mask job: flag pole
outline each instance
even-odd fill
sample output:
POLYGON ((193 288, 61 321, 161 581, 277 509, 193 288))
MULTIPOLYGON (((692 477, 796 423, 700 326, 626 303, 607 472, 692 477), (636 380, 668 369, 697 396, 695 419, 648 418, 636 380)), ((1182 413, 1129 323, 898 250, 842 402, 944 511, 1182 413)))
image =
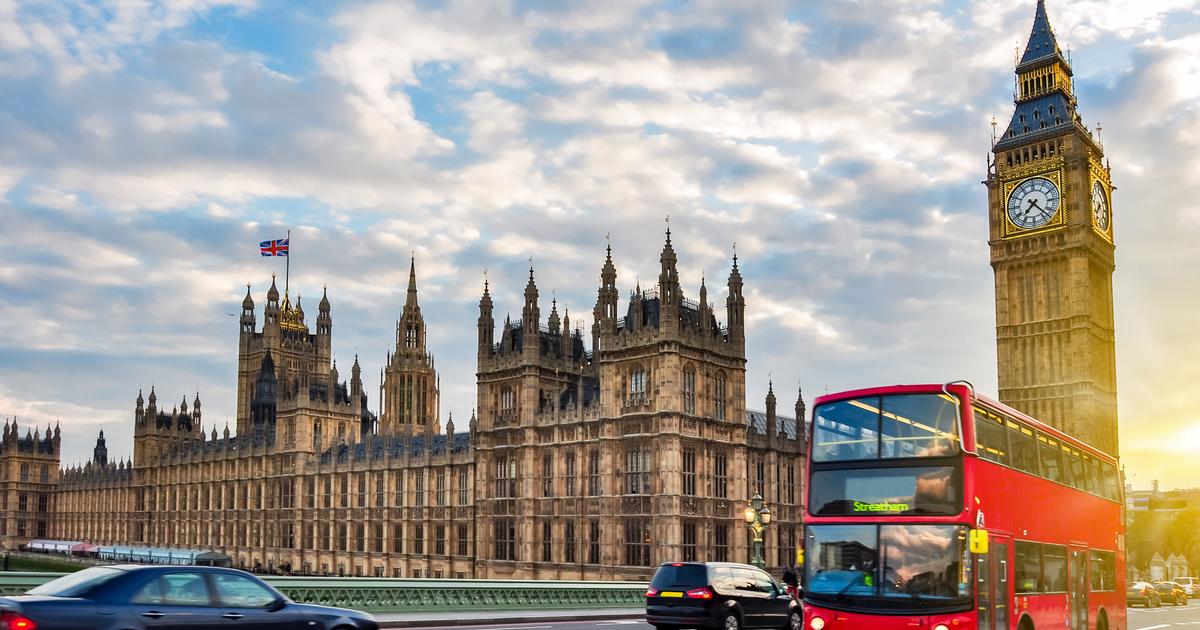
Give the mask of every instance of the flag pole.
POLYGON ((290 228, 287 232, 288 249, 286 257, 285 268, 285 295, 288 295, 289 286, 290 266, 290 228))

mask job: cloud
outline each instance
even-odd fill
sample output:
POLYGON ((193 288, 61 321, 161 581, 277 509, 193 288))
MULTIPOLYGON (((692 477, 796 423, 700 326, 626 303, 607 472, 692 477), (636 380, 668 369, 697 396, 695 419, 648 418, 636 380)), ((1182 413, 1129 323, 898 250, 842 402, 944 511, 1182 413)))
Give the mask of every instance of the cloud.
MULTIPOLYGON (((983 179, 992 118, 1011 113, 1012 45, 1028 35, 1034 3, 904 1, 840 3, 739 2, 477 3, 370 2, 328 7, 326 16, 295 7, 200 1, 100 6, 0 1, 0 246, 7 252, 0 264, 0 354, 15 361, 43 356, 0 403, 40 421, 52 419, 44 401, 62 405, 70 453, 85 458, 96 417, 115 418, 150 377, 168 391, 202 390, 207 418, 230 418, 236 309, 247 280, 260 297, 276 268, 253 250, 258 241, 293 232, 292 284, 307 300, 328 284, 339 357, 360 353, 369 376, 393 342, 411 253, 417 256, 422 302, 443 382, 443 412, 472 407, 475 309, 486 268, 499 312, 519 311, 531 256, 540 290, 587 323, 609 233, 623 293, 657 278, 665 217, 669 214, 686 293, 695 298, 702 276, 719 313, 735 241, 749 301, 749 404, 759 406, 768 373, 816 392, 885 382, 971 379, 984 391, 995 391, 994 326, 983 179), (59 385, 86 378, 106 385, 74 391, 59 385), (288 37, 298 23, 312 31, 288 37), (86 357, 94 372, 71 362, 86 357)), ((1117 310, 1122 421, 1130 445, 1146 426, 1182 428, 1188 401, 1146 383, 1185 385, 1200 377, 1182 357, 1200 351, 1185 314, 1195 311, 1186 270, 1196 268, 1200 215, 1194 204, 1200 122, 1194 67, 1198 27, 1194 1, 1074 1, 1050 6, 1059 41, 1071 41, 1082 113, 1103 132, 1119 190, 1113 206, 1118 233, 1117 310)), ((1129 466, 1150 465, 1135 445, 1129 466)))

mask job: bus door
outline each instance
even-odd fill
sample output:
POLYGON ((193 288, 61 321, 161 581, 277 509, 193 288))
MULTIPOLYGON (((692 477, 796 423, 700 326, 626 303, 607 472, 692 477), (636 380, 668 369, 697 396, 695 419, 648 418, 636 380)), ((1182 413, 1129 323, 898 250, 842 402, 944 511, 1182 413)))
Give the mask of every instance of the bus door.
POLYGON ((976 585, 978 630, 1009 630, 1009 604, 1011 600, 1011 585, 1009 556, 1010 540, 993 537, 989 543, 989 552, 985 554, 976 554, 976 585))
POLYGON ((1071 547, 1069 551, 1069 575, 1068 594, 1070 610, 1071 630, 1088 630, 1089 608, 1088 594, 1089 590, 1089 582, 1087 573, 1088 563, 1088 554, 1086 549, 1071 547))

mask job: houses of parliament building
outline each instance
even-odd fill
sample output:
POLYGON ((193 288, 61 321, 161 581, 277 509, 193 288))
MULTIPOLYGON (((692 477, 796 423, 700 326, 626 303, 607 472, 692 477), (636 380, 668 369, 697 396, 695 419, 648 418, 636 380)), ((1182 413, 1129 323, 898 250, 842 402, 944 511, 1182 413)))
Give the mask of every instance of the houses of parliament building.
POLYGON ((477 412, 460 425, 438 422, 439 382, 418 297, 415 262, 410 267, 406 300, 382 372, 377 411, 370 411, 357 356, 346 381, 331 356, 332 307, 323 295, 314 322, 272 283, 260 315, 248 286, 239 321, 236 432, 203 432, 200 397, 169 404, 154 390, 135 399, 133 461, 109 462, 102 432, 89 464, 59 471, 59 434, 21 438, 14 423, 0 443, 8 471, 2 537, 8 549, 38 537, 94 543, 218 549, 244 568, 312 574, 456 578, 647 579, 657 564, 670 559, 747 561, 750 540, 740 511, 755 492, 766 498, 774 517, 765 545, 769 565, 792 565, 799 539, 804 405, 798 395, 795 418, 778 415, 772 387, 763 413, 746 409, 745 301, 736 256, 729 276, 722 325, 702 283, 697 301, 684 296, 668 231, 655 290, 637 289, 620 305, 611 247, 601 267, 590 344, 553 302, 546 316, 531 268, 520 319, 497 324, 487 282, 478 306, 477 412))

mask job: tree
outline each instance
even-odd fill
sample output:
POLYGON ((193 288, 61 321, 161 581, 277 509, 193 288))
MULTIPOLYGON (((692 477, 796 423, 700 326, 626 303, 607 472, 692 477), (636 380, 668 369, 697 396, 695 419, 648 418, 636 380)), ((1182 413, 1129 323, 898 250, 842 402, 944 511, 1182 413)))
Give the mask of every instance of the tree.
POLYGON ((1177 513, 1166 529, 1166 542, 1171 551, 1184 555, 1193 573, 1200 567, 1200 508, 1190 508, 1177 513))

